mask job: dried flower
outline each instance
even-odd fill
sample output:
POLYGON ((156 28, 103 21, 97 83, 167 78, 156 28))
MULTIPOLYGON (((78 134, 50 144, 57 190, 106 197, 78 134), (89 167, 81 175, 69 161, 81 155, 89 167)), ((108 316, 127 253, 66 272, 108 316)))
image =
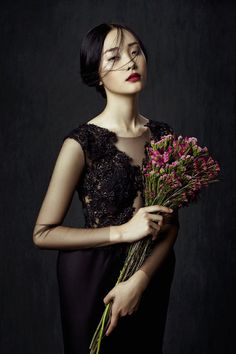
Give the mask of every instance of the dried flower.
MULTIPOLYGON (((220 170, 219 163, 210 156, 207 147, 199 147, 197 138, 193 137, 184 137, 181 135, 169 134, 164 136, 158 141, 153 140, 147 145, 145 150, 146 156, 142 168, 142 173, 144 186, 145 206, 157 204, 169 207, 175 209, 186 206, 193 202, 196 202, 203 187, 207 187, 209 183, 218 182, 216 178, 220 170)), ((129 278, 140 268, 145 260, 151 252, 153 244, 151 235, 131 244, 129 247, 127 256, 119 277, 116 284, 129 278)), ((109 322, 110 314, 110 304, 107 304, 99 324, 90 345, 90 354, 98 354, 101 346, 101 342, 109 322)))

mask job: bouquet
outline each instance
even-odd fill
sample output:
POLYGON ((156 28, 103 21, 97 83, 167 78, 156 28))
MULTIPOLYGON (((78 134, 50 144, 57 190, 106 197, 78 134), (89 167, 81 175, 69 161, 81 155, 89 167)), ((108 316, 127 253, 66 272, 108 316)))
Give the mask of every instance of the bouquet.
MULTIPOLYGON (((169 207, 175 209, 188 205, 192 202, 197 202, 201 189, 211 183, 220 181, 216 178, 220 170, 219 163, 210 156, 207 147, 199 147, 196 137, 189 137, 177 136, 175 133, 166 135, 157 141, 153 140, 145 147, 145 152, 146 156, 142 166, 142 172, 144 187, 145 206, 157 204, 169 207)), ((134 242, 129 246, 127 256, 123 267, 117 280, 116 284, 126 280, 136 272, 142 265, 146 258, 151 252, 153 244, 151 235, 141 240, 134 242)), ((98 354, 100 349, 102 339, 109 323, 111 303, 106 306, 100 321, 95 332, 90 345, 90 354, 98 354)))

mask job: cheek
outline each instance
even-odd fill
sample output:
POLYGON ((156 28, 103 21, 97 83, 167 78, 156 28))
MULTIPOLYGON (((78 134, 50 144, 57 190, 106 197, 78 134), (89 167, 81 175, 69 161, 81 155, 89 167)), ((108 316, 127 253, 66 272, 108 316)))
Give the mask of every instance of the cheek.
POLYGON ((120 73, 115 71, 113 72, 111 71, 104 76, 102 80, 103 80, 104 86, 106 86, 109 90, 109 88, 114 89, 116 89, 122 86, 122 79, 120 73))
POLYGON ((109 88, 109 87, 113 87, 118 84, 119 80, 117 76, 117 72, 115 71, 108 71, 113 69, 114 67, 113 63, 108 61, 104 61, 100 69, 100 76, 102 80, 104 85, 109 88))
POLYGON ((104 59, 100 67, 100 70, 102 70, 102 74, 104 75, 107 74, 108 71, 114 68, 115 68, 115 64, 111 59, 110 61, 106 59, 104 59))
POLYGON ((104 60, 103 69, 103 70, 107 71, 112 69, 113 66, 114 68, 114 62, 112 61, 107 61, 109 60, 105 61, 104 60))

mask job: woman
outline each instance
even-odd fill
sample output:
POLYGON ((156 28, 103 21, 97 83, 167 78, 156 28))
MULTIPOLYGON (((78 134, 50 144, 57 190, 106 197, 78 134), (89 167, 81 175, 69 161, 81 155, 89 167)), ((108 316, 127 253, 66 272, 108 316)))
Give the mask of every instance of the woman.
POLYGON ((99 114, 88 121, 80 124, 65 136, 54 169, 46 195, 41 207, 33 232, 33 243, 41 249, 59 249, 57 267, 64 348, 66 354, 88 354, 90 342, 104 309, 104 304, 112 302, 110 323, 102 344, 101 353, 162 353, 162 344, 171 284, 174 272, 175 258, 173 247, 176 240, 179 226, 178 212, 160 205, 144 206, 144 199, 141 168, 145 154, 144 148, 151 138, 158 139, 163 135, 174 131, 167 123, 154 121, 141 115, 138 110, 138 97, 145 85, 147 74, 147 53, 139 37, 129 27, 119 24, 108 24, 104 23, 90 30, 83 39, 81 47, 81 77, 87 85, 95 87, 106 101, 106 108, 99 114), (156 243, 153 252, 140 269, 128 280, 114 286, 124 261, 129 244, 151 234, 156 243), (83 229, 61 226, 72 199, 74 191, 77 190, 83 209, 85 221, 83 229))

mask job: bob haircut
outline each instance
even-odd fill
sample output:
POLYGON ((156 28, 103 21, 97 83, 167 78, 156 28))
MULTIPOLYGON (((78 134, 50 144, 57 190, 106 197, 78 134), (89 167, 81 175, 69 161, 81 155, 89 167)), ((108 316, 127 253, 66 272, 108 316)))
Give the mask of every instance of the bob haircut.
POLYGON ((106 98, 106 93, 103 85, 99 85, 100 79, 99 68, 104 41, 107 35, 113 28, 117 28, 117 37, 122 36, 118 47, 120 48, 122 42, 124 37, 123 30, 127 30, 135 37, 139 44, 145 56, 147 63, 148 61, 148 57, 147 52, 141 40, 138 36, 132 29, 125 25, 116 23, 103 23, 88 31, 82 40, 80 51, 80 74, 83 82, 90 87, 95 87, 97 91, 101 94, 103 98, 106 98))

